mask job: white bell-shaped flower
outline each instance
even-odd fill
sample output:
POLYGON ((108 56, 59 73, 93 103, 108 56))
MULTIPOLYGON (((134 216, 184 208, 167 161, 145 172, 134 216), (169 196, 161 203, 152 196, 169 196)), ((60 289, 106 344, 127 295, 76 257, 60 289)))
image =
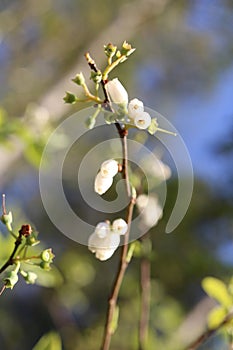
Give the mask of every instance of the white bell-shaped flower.
POLYGON ((144 112, 142 112, 142 113, 134 118, 134 122, 137 128, 142 129, 146 129, 150 126, 151 122, 151 118, 149 114, 150 113, 144 112))
POLYGON ((111 80, 105 84, 105 87, 108 94, 112 102, 117 103, 123 104, 127 104, 128 102, 128 94, 126 90, 119 80, 117 79, 119 78, 113 78, 115 79, 111 80))
POLYGON ((134 119, 136 117, 140 116, 144 111, 144 106, 143 102, 139 100, 136 98, 135 98, 131 100, 128 105, 128 112, 130 117, 134 119))
POLYGON ((108 159, 110 160, 107 160, 102 163, 100 171, 102 176, 105 177, 114 177, 118 172, 118 163, 117 161, 113 159, 108 159))
POLYGON ((128 224, 123 219, 119 218, 119 219, 114 220, 112 224, 112 231, 113 229, 114 233, 118 233, 119 235, 123 235, 127 232, 128 228, 128 224))
POLYGON ((104 237, 105 238, 100 238, 99 235, 95 232, 89 237, 88 244, 88 249, 93 253, 95 253, 96 258, 102 261, 109 259, 113 254, 118 247, 120 243, 120 238, 119 234, 118 234, 111 232, 104 237))
POLYGON ((96 176, 95 179, 94 188, 95 192, 101 195, 105 193, 111 186, 113 182, 113 177, 103 177, 100 171, 96 176))
POLYGON ((95 229, 95 235, 96 233, 99 237, 100 238, 105 238, 110 232, 110 223, 108 222, 102 222, 98 223, 98 224, 95 229))

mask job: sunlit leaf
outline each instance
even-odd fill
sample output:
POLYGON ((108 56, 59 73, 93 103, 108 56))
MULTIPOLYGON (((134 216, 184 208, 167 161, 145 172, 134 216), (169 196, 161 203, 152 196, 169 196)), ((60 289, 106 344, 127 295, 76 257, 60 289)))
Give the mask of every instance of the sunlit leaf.
POLYGON ((202 286, 206 293, 217 301, 223 306, 227 308, 231 306, 233 302, 231 297, 224 282, 216 278, 212 277, 207 277, 202 280, 202 286))
POLYGON ((212 310, 211 311, 208 316, 208 328, 211 329, 216 329, 222 322, 226 316, 227 312, 225 308, 221 306, 218 306, 212 310))

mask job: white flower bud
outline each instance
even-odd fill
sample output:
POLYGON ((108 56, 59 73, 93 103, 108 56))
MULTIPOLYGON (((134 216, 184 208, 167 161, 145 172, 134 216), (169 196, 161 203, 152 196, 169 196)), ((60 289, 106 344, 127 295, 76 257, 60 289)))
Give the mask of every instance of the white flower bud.
POLYGON ((119 78, 113 78, 115 79, 111 80, 105 84, 105 87, 108 94, 112 102, 116 103, 127 104, 128 102, 128 94, 126 90, 119 80, 117 79, 119 78))
POLYGON ((139 100, 136 98, 135 98, 129 102, 128 107, 128 112, 130 117, 134 119, 136 117, 141 115, 144 111, 144 107, 143 102, 139 100))
POLYGON ((171 171, 170 167, 163 162, 158 158, 155 158, 155 161, 151 161, 150 157, 147 158, 142 160, 142 161, 140 164, 140 165, 145 172, 150 175, 154 177, 157 182, 160 182, 165 181, 171 177, 171 171))
POLYGON ((99 238, 105 238, 110 232, 110 224, 106 222, 100 222, 96 227, 95 232, 96 236, 97 234, 99 238))
POLYGON ((121 218, 114 220, 112 226, 112 231, 113 229, 114 233, 118 233, 119 235, 123 235, 127 232, 128 228, 128 227, 127 223, 122 219, 121 218))
POLYGON ((102 176, 105 177, 114 177, 118 172, 118 162, 113 159, 109 159, 102 163, 100 171, 102 176))
POLYGON ((135 117, 134 122, 137 128, 142 129, 146 129, 150 126, 151 122, 151 118, 149 114, 150 113, 144 112, 139 115, 135 117))
POLYGON ((96 175, 95 179, 94 188, 95 192, 101 195, 105 193, 111 186, 113 182, 113 178, 111 177, 103 177, 101 173, 100 172, 96 175))
POLYGON ((159 220, 162 216, 163 212, 162 208, 159 203, 158 198, 155 196, 148 196, 144 194, 140 195, 139 195, 136 201, 136 204, 138 208, 141 213, 142 220, 140 224, 140 228, 144 229, 148 229, 156 225, 159 220))
POLYGON ((95 253, 96 258, 102 261, 109 259, 113 254, 119 245, 120 243, 120 236, 117 234, 113 233, 109 233, 106 237, 102 238, 101 238, 95 233, 94 233, 89 237, 88 244, 88 249, 93 253, 95 253))

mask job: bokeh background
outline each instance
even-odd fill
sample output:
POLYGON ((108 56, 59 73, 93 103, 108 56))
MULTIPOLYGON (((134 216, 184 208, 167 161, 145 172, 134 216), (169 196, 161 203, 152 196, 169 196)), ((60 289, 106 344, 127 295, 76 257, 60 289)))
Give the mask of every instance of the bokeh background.
MULTIPOLYGON (((110 260, 104 263, 97 261, 87 248, 68 239, 55 228, 44 211, 39 192, 38 167, 42 151, 50 132, 67 116, 76 111, 78 107, 65 105, 62 100, 65 90, 75 90, 69 80, 80 71, 90 75, 83 55, 88 50, 96 60, 101 68, 104 62, 103 45, 109 42, 119 45, 126 39, 137 49, 131 58, 116 70, 113 76, 118 76, 127 88, 131 98, 137 96, 149 107, 158 111, 174 124, 186 142, 193 163, 195 182, 191 205, 183 221, 172 234, 167 235, 163 232, 177 192, 176 171, 168 182, 168 195, 163 219, 151 232, 154 254, 152 265, 152 290, 149 349, 176 350, 174 338, 178 333, 185 343, 190 341, 199 333, 205 329, 206 315, 212 304, 206 297, 201 287, 201 280, 209 275, 228 281, 232 275, 233 261, 232 179, 233 123, 233 2, 229 0, 133 0, 116 2, 105 0, 45 0, 40 2, 33 0, 0 0, 0 105, 2 110, 0 120, 0 192, 7 194, 7 204, 14 214, 16 227, 26 220, 36 227, 45 246, 52 246, 56 255, 54 273, 46 288, 38 286, 25 286, 22 280, 12 292, 6 291, 0 298, 0 347, 5 350, 32 349, 41 336, 50 331, 58 332, 65 350, 98 349, 101 340, 108 298, 118 264, 119 252, 110 260)), ((134 259, 127 272, 122 288, 119 301, 121 309, 119 328, 112 341, 112 350, 137 349, 137 322, 139 311, 139 259, 134 259)), ((223 336, 217 334, 200 349, 228 349, 223 336)), ((75 208, 84 211, 80 202, 72 196, 73 187, 69 187, 70 197, 75 208)), ((6 242, 1 241, 0 254, 4 251, 6 242)), ((188 176, 183 169, 183 177, 188 176)), ((1 225, 3 238, 5 233, 1 225)))

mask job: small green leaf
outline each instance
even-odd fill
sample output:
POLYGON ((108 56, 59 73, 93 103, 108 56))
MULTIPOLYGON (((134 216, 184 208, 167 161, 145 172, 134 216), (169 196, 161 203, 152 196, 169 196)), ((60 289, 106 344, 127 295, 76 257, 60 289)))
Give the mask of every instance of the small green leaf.
POLYGON ((35 346, 34 346, 32 350, 62 350, 62 344, 61 339, 59 334, 55 332, 51 332, 42 336, 35 346))
POLYGON ((217 301, 223 306, 227 308, 228 308, 232 305, 233 301, 227 289, 227 287, 224 282, 216 278, 212 277, 207 277, 202 280, 202 287, 209 296, 213 298, 217 301))
POLYGON ((138 241, 133 242, 135 243, 134 248, 134 257, 140 258, 142 255, 142 246, 141 242, 137 240, 138 241))
POLYGON ((221 306, 217 306, 217 307, 210 311, 209 315, 208 316, 208 328, 211 329, 216 329, 222 322, 226 316, 227 314, 227 312, 225 308, 221 306))
POLYGON ((133 256, 135 247, 136 246, 136 242, 132 242, 134 243, 131 243, 128 250, 126 259, 127 263, 131 263, 130 262, 133 256))
POLYGON ((119 307, 116 305, 113 315, 112 320, 110 326, 110 333, 113 334, 114 334, 117 329, 118 325, 119 313, 119 307))

